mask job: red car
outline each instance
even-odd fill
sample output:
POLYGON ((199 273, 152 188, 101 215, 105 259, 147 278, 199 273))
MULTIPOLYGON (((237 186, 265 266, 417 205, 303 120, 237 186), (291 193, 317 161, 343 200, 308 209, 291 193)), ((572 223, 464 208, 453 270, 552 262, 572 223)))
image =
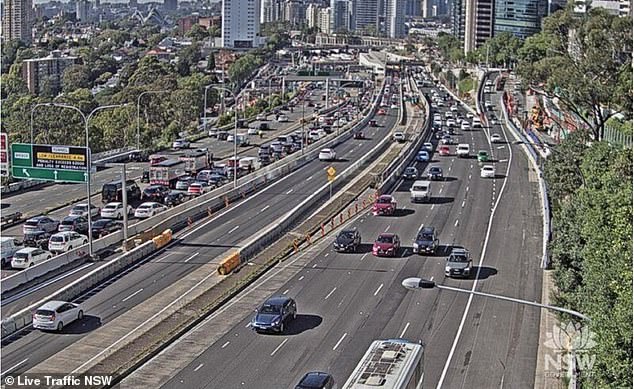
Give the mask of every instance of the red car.
POLYGON ((379 115, 386 115, 386 113, 385 109, 379 109, 377 113, 379 115))
POLYGON ((451 155, 451 152, 449 146, 443 145, 439 147, 439 154, 442 156, 447 156, 451 155))
POLYGON ((397 205, 396 201, 393 196, 389 195, 382 195, 378 197, 373 205, 372 211, 374 215, 394 215, 397 205))
POLYGON ((398 254, 400 247, 400 240, 398 235, 390 233, 381 233, 377 238, 373 246, 372 252, 374 256, 390 256, 394 257, 398 256, 398 254))

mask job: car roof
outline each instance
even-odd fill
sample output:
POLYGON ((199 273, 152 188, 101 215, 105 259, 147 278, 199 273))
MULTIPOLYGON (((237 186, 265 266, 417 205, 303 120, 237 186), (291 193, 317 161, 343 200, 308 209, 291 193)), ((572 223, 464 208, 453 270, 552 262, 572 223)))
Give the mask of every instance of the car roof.
POLYGON ((424 233, 433 233, 435 230, 435 228, 430 226, 424 226, 419 230, 419 234, 424 233))
POLYGON ((43 215, 37 215, 39 216, 35 216, 28 219, 27 222, 30 221, 38 221, 42 219, 47 219, 50 217, 43 215))
POLYGON ((111 206, 115 206, 122 205, 122 203, 120 202, 111 202, 107 203, 104 207, 111 206))
POLYGON ((49 301, 47 302, 43 305, 38 308, 39 309, 55 310, 61 306, 67 303, 69 303, 65 301, 53 300, 54 301, 49 301))
POLYGON ((393 237, 397 234, 391 233, 382 233, 378 236, 381 237, 393 237))
POLYGON ((83 218, 82 216, 78 215, 69 215, 71 216, 67 216, 63 218, 63 221, 74 220, 81 218, 83 218))
POLYGON ((331 375, 327 373, 323 372, 310 372, 305 374, 298 385, 298 386, 314 388, 322 388, 328 381, 331 377, 331 375))
POLYGON ((145 202, 141 204, 140 203, 139 207, 144 206, 151 206, 155 204, 159 204, 156 202, 145 202))
POLYGON ((30 247, 25 247, 27 248, 23 248, 17 251, 16 253, 28 253, 32 252, 36 250, 38 250, 38 248, 30 247))
POLYGON ((281 305, 291 300, 292 300, 292 298, 285 296, 274 296, 267 299, 264 303, 264 304, 277 305, 281 305))
POLYGON ((356 232, 359 230, 355 227, 349 227, 351 228, 347 228, 341 231, 341 233, 346 232, 356 232))

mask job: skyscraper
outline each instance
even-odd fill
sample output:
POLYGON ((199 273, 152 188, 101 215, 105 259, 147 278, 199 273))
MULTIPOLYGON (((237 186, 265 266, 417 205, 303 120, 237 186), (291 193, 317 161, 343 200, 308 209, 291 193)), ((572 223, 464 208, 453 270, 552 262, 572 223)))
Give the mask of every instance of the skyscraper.
POLYGON ((421 16, 421 1, 419 0, 406 0, 406 4, 405 15, 407 17, 417 17, 421 16))
POLYGON ((352 19, 352 2, 348 0, 331 0, 331 32, 334 33, 341 31, 350 31, 354 29, 354 23, 352 19))
POLYGON ((260 0, 222 0, 222 25, 221 38, 223 47, 230 48, 250 48, 260 46, 260 39, 259 35, 260 27, 260 0))
POLYGON ((76 5, 76 19, 84 23, 89 21, 90 17, 89 13, 90 13, 91 6, 88 0, 77 0, 76 5))
POLYGON ((483 45, 485 41, 493 36, 494 16, 494 11, 493 0, 462 0, 464 20, 464 52, 467 53, 483 45))
POLYGON ((529 36, 541 31, 541 25, 542 19, 547 15, 548 0, 496 0, 495 5, 494 32, 496 34, 503 32, 510 32, 519 38, 524 39, 529 36))
POLYGON ((32 35, 32 0, 4 0, 4 6, 2 18, 2 36, 5 41, 12 40, 19 40, 28 43, 31 41, 32 35))
POLYGON ((404 16, 406 4, 406 0, 386 0, 386 30, 388 37, 393 38, 401 38, 406 35, 405 26, 405 20, 404 16))
POLYGON ((356 13, 355 11, 356 30, 361 33, 371 31, 378 32, 378 0, 356 0, 356 13))

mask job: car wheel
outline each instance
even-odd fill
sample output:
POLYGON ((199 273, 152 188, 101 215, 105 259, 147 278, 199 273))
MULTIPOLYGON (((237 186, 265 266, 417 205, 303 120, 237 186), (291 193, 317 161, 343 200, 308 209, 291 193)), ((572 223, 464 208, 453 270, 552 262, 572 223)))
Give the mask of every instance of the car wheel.
POLYGON ((80 320, 82 320, 84 315, 83 310, 80 310, 78 313, 77 319, 80 320))
POLYGON ((31 262, 29 265, 29 267, 35 266, 33 265, 35 264, 31 262))
POLYGON ((70 246, 68 247, 68 251, 72 250, 73 248, 74 247, 70 246))
POLYGON ((62 331, 63 327, 63 322, 60 321, 57 326, 57 331, 60 332, 62 331))
POLYGON ((81 243, 83 244, 87 244, 88 242, 89 241, 85 240, 81 243))

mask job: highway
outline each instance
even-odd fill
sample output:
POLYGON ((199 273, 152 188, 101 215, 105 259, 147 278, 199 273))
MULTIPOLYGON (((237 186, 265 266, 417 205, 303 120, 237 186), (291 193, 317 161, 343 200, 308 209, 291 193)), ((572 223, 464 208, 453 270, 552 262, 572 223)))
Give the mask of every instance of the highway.
POLYGON ((419 276, 447 285, 539 301, 541 294, 541 220, 536 180, 529 171, 525 156, 511 144, 504 129, 497 126, 492 130, 503 135, 505 144, 489 144, 486 130, 458 131, 458 142, 470 144, 472 158, 466 159, 435 154, 431 163, 416 163, 420 173, 431 165, 443 167, 445 180, 434 182, 432 202, 424 204, 410 204, 408 190, 411 182, 400 183, 393 193, 400 207, 394 217, 377 217, 366 213, 349 224, 359 228, 364 243, 359 253, 338 254, 331 249, 333 237, 280 265, 256 287, 245 290, 224 309, 213 315, 162 353, 161 360, 169 363, 149 362, 121 384, 170 388, 271 388, 292 387, 308 371, 330 371, 338 385, 343 385, 372 340, 399 337, 421 341, 426 347, 424 388, 528 388, 533 387, 540 311, 519 305, 438 290, 408 291, 400 285, 403 278, 419 276), (254 311, 268 296, 289 295, 297 300, 298 316, 281 336, 257 334, 248 327, 254 311), (443 260, 453 246, 468 248, 473 256, 476 276, 470 279, 445 279, 443 260), (420 224, 437 227, 441 248, 439 255, 425 256, 413 255, 411 245, 420 224), (382 232, 396 233, 401 237, 402 249, 398 258, 375 258, 371 252, 372 241, 382 232), (495 179, 480 179, 478 161, 472 156, 480 149, 489 150, 494 157, 497 174, 495 179), (151 376, 167 374, 155 368, 168 365, 165 370, 177 370, 174 375, 155 382, 151 376))
POLYGON ((90 336, 93 331, 107 330, 108 323, 144 301, 176 283, 181 278, 191 272, 195 272, 202 264, 218 263, 224 253, 252 236, 297 205, 326 182, 325 169, 331 164, 341 171, 377 144, 389 132, 396 120, 398 111, 392 109, 389 115, 376 117, 379 127, 365 129, 367 139, 350 140, 336 147, 339 158, 334 164, 315 160, 250 197, 234 204, 193 229, 179 234, 175 244, 125 273, 86 293, 75 301, 82 303, 86 316, 81 322, 76 322, 65 328, 62 334, 33 331, 3 344, 2 363, 6 372, 23 372, 56 353, 84 336, 90 336))

